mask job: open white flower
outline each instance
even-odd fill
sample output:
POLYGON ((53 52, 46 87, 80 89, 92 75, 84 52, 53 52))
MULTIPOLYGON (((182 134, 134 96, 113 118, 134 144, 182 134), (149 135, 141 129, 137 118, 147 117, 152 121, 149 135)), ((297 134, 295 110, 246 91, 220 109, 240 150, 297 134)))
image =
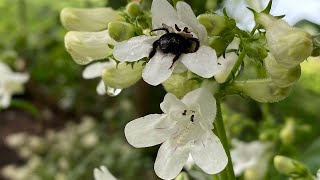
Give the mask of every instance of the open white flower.
POLYGON ((29 78, 29 75, 24 73, 17 73, 12 71, 9 67, 9 66, 4 63, 3 64, 0 60, 0 108, 6 108, 10 105, 11 97, 14 94, 21 93, 23 90, 23 84, 27 82, 29 78))
POLYGON ((267 171, 268 161, 270 157, 267 153, 269 148, 270 148, 270 143, 266 143, 258 141, 253 141, 248 143, 244 142, 235 139, 232 141, 233 147, 234 148, 230 151, 233 163, 234 171, 237 176, 241 175, 245 170, 254 170, 256 177, 261 177, 256 179, 262 179, 266 172, 267 171))
POLYGON ((171 179, 177 176, 187 161, 190 154, 197 165, 208 174, 215 174, 223 170, 227 164, 228 159, 219 138, 212 132, 214 119, 216 114, 216 102, 213 96, 207 89, 200 88, 186 94, 181 100, 177 99, 173 94, 169 93, 164 97, 164 101, 159 105, 164 114, 152 114, 139 118, 128 123, 125 128, 125 135, 129 143, 135 147, 139 148, 152 146, 163 143, 158 152, 154 167, 156 174, 163 179, 171 179))
MULTIPOLYGON (((216 73, 218 64, 217 63, 217 58, 215 50, 207 46, 208 41, 207 32, 204 26, 198 22, 190 6, 184 2, 180 1, 176 4, 176 11, 167 0, 154 0, 151 7, 152 17, 152 25, 154 29, 162 28, 164 24, 169 27, 172 32, 179 32, 175 30, 175 25, 182 29, 187 28, 190 32, 189 36, 191 35, 198 40, 200 44, 199 49, 192 53, 188 53, 186 54, 182 53, 177 62, 172 65, 175 55, 171 53, 164 53, 159 50, 157 50, 155 54, 146 65, 142 75, 143 79, 148 83, 152 85, 158 85, 167 79, 172 73, 175 67, 182 63, 185 66, 194 73, 205 78, 210 78, 216 73)), ((145 57, 148 57, 153 48, 153 43, 159 39, 163 35, 158 32, 157 31, 158 36, 142 36, 134 37, 128 40, 116 44, 114 51, 114 56, 117 60, 133 62, 145 57)))
POLYGON ((95 168, 94 171, 94 176, 95 180, 116 180, 116 179, 109 171, 105 166, 100 166, 100 170, 99 168, 95 168))

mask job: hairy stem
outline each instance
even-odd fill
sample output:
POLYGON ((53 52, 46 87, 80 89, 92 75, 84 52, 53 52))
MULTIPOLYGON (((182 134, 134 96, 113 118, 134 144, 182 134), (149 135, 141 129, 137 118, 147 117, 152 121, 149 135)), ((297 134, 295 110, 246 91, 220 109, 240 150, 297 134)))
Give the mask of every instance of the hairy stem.
POLYGON ((221 180, 235 180, 235 177, 230 152, 229 146, 227 138, 226 133, 224 126, 223 119, 221 111, 221 103, 220 98, 216 98, 217 110, 217 112, 215 122, 215 130, 217 134, 220 139, 225 150, 228 158, 228 163, 226 167, 219 175, 221 180))

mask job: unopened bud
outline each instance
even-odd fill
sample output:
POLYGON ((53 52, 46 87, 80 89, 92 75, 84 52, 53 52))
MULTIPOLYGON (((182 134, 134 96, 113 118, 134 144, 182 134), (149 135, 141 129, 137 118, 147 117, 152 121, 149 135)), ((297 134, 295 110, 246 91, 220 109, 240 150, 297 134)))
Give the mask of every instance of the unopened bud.
POLYGON ((116 43, 109 35, 108 31, 106 29, 105 31, 95 32, 85 32, 71 31, 66 34, 64 40, 66 49, 77 63, 82 65, 87 64, 95 60, 103 59, 108 57, 108 56, 112 54, 112 50, 109 45, 113 45, 116 43))
POLYGON ((132 37, 135 35, 134 27, 130 24, 125 22, 117 21, 113 22, 110 22, 108 25, 108 29, 110 37, 116 41, 119 42, 130 39, 132 37))
POLYGON ((107 29, 108 25, 109 22, 116 21, 124 21, 125 19, 121 16, 119 12, 114 10, 110 8, 94 8, 90 9, 80 8, 65 8, 61 11, 60 16, 60 18, 63 25, 66 29, 76 31, 100 31, 106 29, 107 29))
POLYGON ((130 2, 126 7, 127 14, 131 17, 135 18, 136 17, 142 15, 143 13, 141 6, 136 2, 130 2))
POLYGON ((227 18, 227 17, 215 14, 202 14, 197 17, 197 18, 200 23, 205 27, 207 31, 209 36, 218 36, 222 34, 227 28, 229 29, 233 29, 235 26, 235 21, 232 19, 227 18))
POLYGON ((282 87, 282 88, 290 86, 296 82, 299 79, 301 75, 301 69, 300 65, 298 65, 295 67, 289 69, 282 66, 278 64, 271 53, 270 52, 268 56, 264 61, 264 63, 268 74, 272 80, 278 87, 282 87))
POLYGON ((265 27, 266 31, 266 37, 269 49, 272 54, 277 62, 279 64, 287 68, 294 68, 311 55, 313 48, 312 38, 310 34, 301 29, 289 26, 284 20, 280 19, 278 20, 271 16, 263 13, 260 13, 256 19, 257 22, 265 27))
POLYGON ((174 94, 176 97, 181 98, 189 92, 200 87, 200 85, 198 81, 194 79, 189 79, 186 75, 182 74, 172 74, 167 80, 162 83, 162 84, 167 92, 170 93, 174 94))
POLYGON ((238 81, 234 82, 234 88, 238 90, 240 92, 246 95, 259 102, 266 103, 278 102, 286 98, 289 94, 291 88, 289 87, 284 88, 280 88, 273 83, 271 79, 258 79, 258 80, 238 81))
POLYGON ((293 177, 297 178, 302 177, 307 177, 309 176, 309 172, 307 168, 301 163, 293 159, 284 156, 276 155, 274 159, 274 165, 277 171, 278 171, 283 174, 293 177))
POLYGON ((123 89, 131 86, 141 79, 144 66, 142 61, 138 61, 140 62, 135 62, 132 67, 132 64, 127 64, 124 62, 114 66, 105 68, 102 73, 102 79, 104 82, 105 86, 111 87, 117 89, 123 89))
POLYGON ((268 55, 267 49, 265 48, 263 44, 257 41, 253 41, 251 42, 247 41, 247 42, 243 44, 243 47, 245 51, 247 56, 254 59, 261 60, 265 59, 268 55))
POLYGON ((233 32, 226 32, 221 35, 222 36, 218 36, 210 38, 209 39, 209 43, 210 47, 211 47, 216 51, 217 55, 218 56, 222 55, 222 53, 226 50, 229 45, 233 40, 235 35, 234 34, 233 32))
POLYGON ((282 130, 281 128, 280 135, 280 139, 283 144, 289 145, 294 143, 295 139, 295 123, 293 119, 288 119, 290 120, 287 120, 283 128, 282 130))

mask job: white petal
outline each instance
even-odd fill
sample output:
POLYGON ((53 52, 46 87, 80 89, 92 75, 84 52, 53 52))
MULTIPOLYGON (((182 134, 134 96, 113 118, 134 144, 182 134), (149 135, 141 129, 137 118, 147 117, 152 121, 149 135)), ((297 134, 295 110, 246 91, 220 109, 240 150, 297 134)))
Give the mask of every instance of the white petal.
POLYGON ((204 26, 198 22, 198 21, 190 6, 186 3, 182 1, 179 1, 176 5, 178 15, 180 20, 186 24, 187 26, 187 27, 191 28, 191 31, 195 33, 198 37, 201 43, 206 45, 208 43, 207 36, 207 32, 204 26))
POLYGON ((156 145, 161 143, 168 139, 171 134, 172 134, 173 130, 172 128, 174 124, 170 119, 168 119, 166 115, 162 114, 151 114, 134 120, 128 123, 125 128, 125 135, 127 139, 127 140, 132 146, 140 148, 141 147, 147 147, 156 145))
POLYGON ((87 66, 86 67, 83 71, 82 75, 84 79, 91 79, 99 77, 101 77, 102 73, 103 70, 109 66, 111 67, 115 67, 116 66, 116 62, 112 60, 111 61, 105 62, 96 62, 91 64, 87 66))
POLYGON ((189 149, 186 149, 185 146, 178 146, 176 142, 174 140, 170 139, 161 145, 161 146, 158 152, 154 167, 155 172, 160 178, 165 179, 172 179, 176 177, 179 174, 187 160, 189 155, 189 149))
POLYGON ((9 107, 11 99, 11 95, 7 93, 5 93, 1 95, 0 93, 0 107, 5 108, 9 107))
POLYGON ((200 46, 200 48, 194 53, 182 54, 181 58, 181 61, 189 70, 198 75, 205 78, 209 78, 216 74, 218 70, 217 58, 216 53, 213 49, 207 46, 200 46))
POLYGON ((106 94, 106 90, 104 82, 101 80, 98 85, 96 89, 96 90, 99 95, 103 95, 106 94))
POLYGON ((169 113, 173 111, 182 111, 182 112, 187 109, 186 108, 185 104, 174 95, 170 93, 167 93, 165 96, 163 101, 160 105, 160 107, 163 112, 168 114, 169 113))
POLYGON ((192 91, 187 94, 182 98, 182 102, 184 103, 191 108, 197 108, 198 113, 210 124, 214 121, 216 114, 216 101, 212 94, 208 89, 204 88, 199 88, 197 89, 192 91))
POLYGON ((163 23, 169 26, 174 27, 174 24, 180 25, 178 16, 175 9, 172 6, 167 0, 153 0, 151 9, 152 17, 152 26, 154 29, 157 28, 161 28, 163 23))
POLYGON ((7 64, 0 61, 0 73, 4 73, 3 74, 7 73, 11 73, 12 71, 8 65, 7 64))
POLYGON ((117 43, 113 50, 114 51, 113 53, 116 60, 121 61, 126 61, 133 62, 145 57, 148 57, 152 49, 152 45, 154 41, 155 41, 160 37, 156 36, 138 36, 132 38, 128 40, 117 43))
POLYGON ((95 180, 116 180, 116 179, 109 171, 105 166, 101 166, 100 169, 96 168, 94 170, 94 174, 95 180))
POLYGON ((219 57, 218 62, 221 65, 218 65, 218 71, 214 76, 217 82, 219 83, 223 83, 225 82, 233 67, 237 60, 238 56, 237 57, 236 53, 227 53, 225 59, 223 56, 219 57))
POLYGON ((201 140, 197 141, 191 149, 191 154, 193 159, 198 166, 207 173, 210 174, 214 174, 218 173, 223 170, 226 166, 228 162, 228 159, 224 149, 218 137, 211 132, 208 132, 205 138, 201 140))
POLYGON ((157 52, 150 60, 146 65, 144 70, 142 74, 144 81, 151 85, 155 86, 158 85, 164 81, 172 74, 173 70, 174 67, 170 68, 172 64, 172 61, 174 57, 174 55, 170 54, 164 54, 160 52, 157 52))

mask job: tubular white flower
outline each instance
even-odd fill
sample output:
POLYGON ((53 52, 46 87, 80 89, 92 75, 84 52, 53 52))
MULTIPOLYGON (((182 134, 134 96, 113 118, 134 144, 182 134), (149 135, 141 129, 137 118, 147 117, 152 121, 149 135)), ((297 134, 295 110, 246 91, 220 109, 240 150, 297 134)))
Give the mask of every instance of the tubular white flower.
POLYGON ((88 9, 84 8, 65 8, 61 11, 60 16, 60 18, 63 25, 66 29, 73 31, 101 31, 107 29, 108 25, 109 22, 116 21, 124 21, 124 17, 121 16, 118 11, 116 11, 110 8, 92 8, 88 9))
POLYGON ((164 101, 160 104, 163 114, 153 114, 133 120, 126 125, 125 130, 125 135, 129 143, 135 147, 139 148, 152 146, 163 143, 158 152, 154 167, 156 174, 163 179, 171 179, 177 176, 182 169, 190 154, 197 165, 207 173, 211 174, 215 174, 223 170, 227 164, 228 159, 219 138, 212 132, 214 119, 216 112, 216 102, 213 96, 207 89, 200 88, 186 94, 181 100, 177 99, 173 94, 169 93, 164 97, 164 101))
POLYGON ((95 168, 94 171, 94 176, 95 180, 117 180, 109 171, 105 166, 100 166, 100 168, 95 168))
MULTIPOLYGON (((154 0, 151 7, 152 17, 152 24, 153 28, 161 28, 163 23, 173 28, 176 25, 181 28, 187 27, 193 36, 199 40, 200 46, 196 52, 192 53, 182 54, 178 60, 184 64, 189 70, 198 75, 205 78, 209 78, 216 74, 218 68, 216 52, 207 45, 208 41, 207 32, 204 26, 198 22, 190 6, 184 2, 180 1, 176 4, 177 11, 165 0, 154 0)), ((132 62, 148 56, 152 49, 152 44, 159 39, 162 34, 156 32, 157 36, 141 36, 135 37, 117 44, 114 49, 114 58, 120 61, 127 61, 132 62)), ((142 76, 145 81, 150 84, 155 86, 158 85, 164 81, 171 75, 178 63, 175 63, 171 69, 171 67, 174 56, 173 54, 167 54, 157 51, 147 64, 142 76)))
POLYGON ((246 170, 253 170, 253 169, 257 171, 256 175, 257 175, 262 179, 266 172, 268 164, 268 161, 270 157, 267 153, 271 146, 271 144, 267 142, 256 141, 248 142, 248 143, 240 141, 236 139, 232 140, 233 147, 230 152, 233 162, 234 171, 237 176, 239 176, 246 170))
POLYGON ((84 65, 96 60, 107 58, 108 56, 112 54, 112 49, 108 46, 111 45, 115 45, 116 43, 109 35, 109 34, 107 30, 103 31, 97 32, 85 32, 71 31, 66 34, 64 39, 65 43, 66 50, 67 50, 75 61, 76 63, 84 65))
POLYGON ((281 19, 278 20, 269 15, 260 12, 256 20, 258 23, 263 25, 266 29, 266 37, 269 49, 272 54, 278 63, 279 64, 287 68, 294 68, 310 56, 313 49, 312 38, 310 34, 301 29, 296 28, 291 26, 283 20, 281 19))
POLYGON ((27 82, 29 78, 29 75, 25 73, 17 73, 12 71, 9 66, 4 63, 3 64, 0 60, 0 108, 6 108, 10 105, 11 97, 13 94, 17 94, 22 93, 24 89, 23 84, 27 82))

